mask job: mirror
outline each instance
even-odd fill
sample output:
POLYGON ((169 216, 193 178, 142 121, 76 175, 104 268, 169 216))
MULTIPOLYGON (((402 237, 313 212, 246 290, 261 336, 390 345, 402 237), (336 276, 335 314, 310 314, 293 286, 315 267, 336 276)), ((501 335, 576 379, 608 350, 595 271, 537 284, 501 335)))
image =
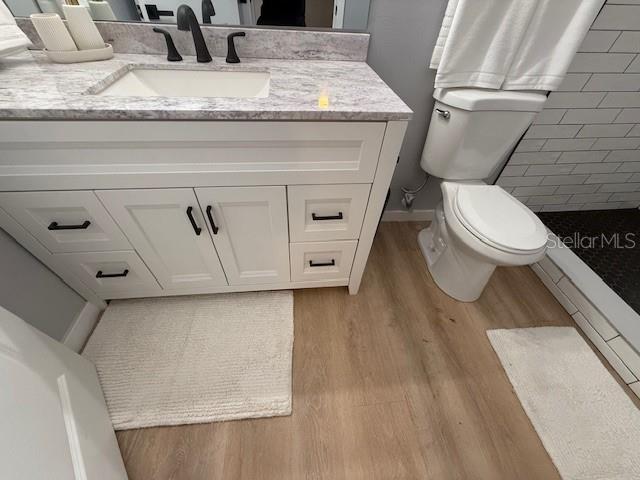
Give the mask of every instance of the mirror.
MULTIPOLYGON (((88 7, 94 20, 160 23, 176 23, 176 10, 180 5, 187 4, 193 9, 202 24, 257 26, 278 26, 300 28, 326 28, 356 30, 365 30, 367 26, 370 0, 77 0, 80 4, 88 7)), ((65 0, 4 0, 16 17, 27 17, 34 12, 57 13, 63 16, 61 7, 65 0)))

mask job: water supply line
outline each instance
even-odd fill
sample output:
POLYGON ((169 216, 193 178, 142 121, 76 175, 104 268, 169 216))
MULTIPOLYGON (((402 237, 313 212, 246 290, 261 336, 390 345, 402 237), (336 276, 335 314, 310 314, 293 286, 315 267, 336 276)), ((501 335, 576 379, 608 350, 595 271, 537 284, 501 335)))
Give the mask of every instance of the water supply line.
POLYGON ((414 201, 418 194, 426 185, 430 176, 425 172, 425 179, 419 187, 415 189, 411 189, 407 187, 402 187, 401 190, 403 195, 402 198, 402 204, 405 209, 410 210, 412 209, 414 201))

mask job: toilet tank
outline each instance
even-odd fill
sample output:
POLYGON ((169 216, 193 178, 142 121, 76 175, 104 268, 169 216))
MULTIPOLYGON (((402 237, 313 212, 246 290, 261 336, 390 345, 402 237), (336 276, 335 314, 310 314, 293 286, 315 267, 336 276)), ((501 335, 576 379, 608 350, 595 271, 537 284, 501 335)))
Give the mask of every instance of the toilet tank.
POLYGON ((547 97, 544 93, 505 91, 477 89, 436 89, 433 96, 436 100, 429 130, 422 156, 421 167, 430 174, 448 180, 480 180, 489 177, 498 166, 502 164, 522 135, 531 124, 535 116, 543 107, 547 97))

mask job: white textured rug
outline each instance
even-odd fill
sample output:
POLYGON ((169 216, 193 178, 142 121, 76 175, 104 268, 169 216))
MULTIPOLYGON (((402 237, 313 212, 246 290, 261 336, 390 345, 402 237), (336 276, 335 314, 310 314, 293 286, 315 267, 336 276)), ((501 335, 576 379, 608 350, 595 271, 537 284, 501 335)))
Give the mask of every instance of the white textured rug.
POLYGON ((88 342, 83 354, 96 365, 115 430, 165 425, 189 424, 238 419, 290 415, 292 402, 291 391, 293 332, 293 294, 289 291, 283 291, 112 301, 88 342))
POLYGON ((490 330, 487 334, 526 412, 563 479, 568 480, 640 479, 640 412, 575 329, 571 327, 542 327, 507 330, 490 330))

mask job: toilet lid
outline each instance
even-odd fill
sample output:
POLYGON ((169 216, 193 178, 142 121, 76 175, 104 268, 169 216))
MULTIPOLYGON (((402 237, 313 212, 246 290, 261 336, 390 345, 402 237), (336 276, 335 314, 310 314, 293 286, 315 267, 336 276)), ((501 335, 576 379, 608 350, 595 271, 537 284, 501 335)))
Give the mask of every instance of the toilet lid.
POLYGON ((487 243, 500 249, 516 253, 532 252, 543 249, 547 242, 547 229, 537 216, 525 206, 499 186, 485 185, 460 185, 454 203, 454 210, 458 218, 469 231, 487 243))

